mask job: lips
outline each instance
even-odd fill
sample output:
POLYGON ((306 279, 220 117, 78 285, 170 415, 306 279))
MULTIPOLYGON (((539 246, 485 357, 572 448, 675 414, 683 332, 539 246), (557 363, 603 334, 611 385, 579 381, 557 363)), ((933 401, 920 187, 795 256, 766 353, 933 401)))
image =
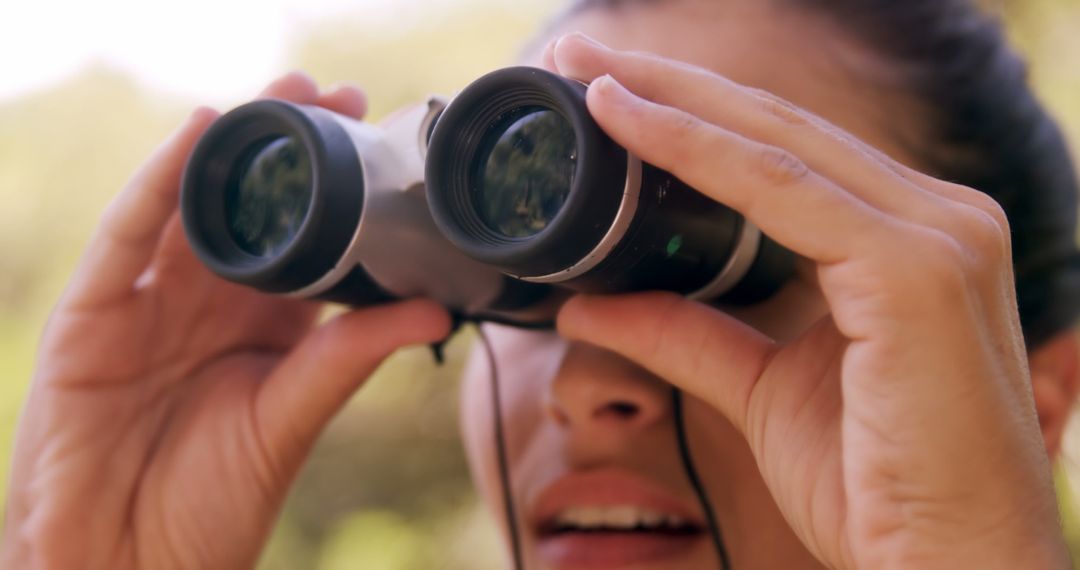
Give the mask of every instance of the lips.
POLYGON ((605 469, 569 474, 557 480, 538 495, 530 504, 530 522, 538 541, 540 558, 557 570, 614 569, 642 563, 668 564, 686 555, 705 535, 706 525, 702 514, 697 506, 680 499, 662 486, 646 478, 623 470, 605 469))

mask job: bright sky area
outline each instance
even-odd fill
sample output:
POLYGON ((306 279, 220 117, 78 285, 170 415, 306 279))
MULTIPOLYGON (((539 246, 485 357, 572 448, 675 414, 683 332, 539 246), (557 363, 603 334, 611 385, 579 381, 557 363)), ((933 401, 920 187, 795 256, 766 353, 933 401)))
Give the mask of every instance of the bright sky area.
POLYGON ((405 21, 418 10, 431 10, 450 4, 451 0, 11 0, 0 11, 0 102, 45 87, 77 72, 86 65, 103 64, 129 72, 140 84, 211 103, 239 98, 259 89, 269 79, 283 70, 285 50, 297 33, 312 23, 346 15, 374 20, 382 30, 405 21))

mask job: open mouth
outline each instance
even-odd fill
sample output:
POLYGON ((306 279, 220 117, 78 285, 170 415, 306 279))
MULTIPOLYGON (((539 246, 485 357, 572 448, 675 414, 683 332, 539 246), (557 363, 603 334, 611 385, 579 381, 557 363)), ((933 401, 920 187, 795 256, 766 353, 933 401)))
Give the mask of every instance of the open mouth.
POLYGON ((541 567, 562 570, 612 570, 629 568, 670 568, 693 561, 696 549, 709 549, 706 523, 702 512, 693 503, 664 485, 636 472, 612 467, 594 470, 569 472, 550 483, 529 502, 530 520, 539 556, 546 564, 541 567))
POLYGON ((706 535, 704 526, 672 513, 633 505, 611 505, 607 506, 576 506, 562 509, 538 526, 539 554, 552 568, 560 570, 612 570, 630 567, 639 568, 644 564, 655 564, 657 568, 667 568, 680 558, 689 557, 692 550, 706 535))
POLYGON ((586 506, 572 507, 562 510, 540 525, 539 534, 544 538, 577 533, 584 534, 597 534, 614 533, 630 535, 663 535, 675 537, 696 535, 704 531, 701 527, 677 515, 630 505, 615 505, 613 506, 586 506))

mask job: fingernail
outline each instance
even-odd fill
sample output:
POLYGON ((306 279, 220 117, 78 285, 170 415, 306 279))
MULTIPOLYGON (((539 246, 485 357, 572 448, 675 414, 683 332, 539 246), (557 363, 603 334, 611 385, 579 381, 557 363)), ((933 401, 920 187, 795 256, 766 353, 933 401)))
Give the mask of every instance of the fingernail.
POLYGON ((607 49, 602 44, 580 32, 572 32, 574 33, 567 34, 557 39, 553 48, 553 53, 558 53, 563 44, 568 40, 574 41, 574 40, 578 41, 586 46, 596 49, 607 49))
POLYGON ((574 32, 569 34, 563 37, 565 38, 572 38, 577 39, 589 45, 600 48, 607 49, 607 46, 606 46, 593 38, 579 31, 574 32))
POLYGON ((186 125, 190 125, 204 122, 216 119, 219 115, 218 111, 208 106, 198 106, 191 112, 186 121, 186 125))
POLYGON ((555 49, 558 43, 564 38, 560 37, 549 40, 542 51, 542 53, 552 53, 555 49))
POLYGON ((589 89, 596 91, 605 97, 609 97, 625 103, 630 101, 630 92, 608 73, 597 78, 590 84, 589 89))
POLYGON ((358 92, 363 92, 362 88, 358 85, 350 81, 341 81, 330 84, 324 91, 328 93, 337 91, 348 90, 358 92))
POLYGON ((292 69, 282 75, 279 79, 284 80, 297 79, 307 81, 314 82, 314 79, 307 72, 300 69, 292 69))

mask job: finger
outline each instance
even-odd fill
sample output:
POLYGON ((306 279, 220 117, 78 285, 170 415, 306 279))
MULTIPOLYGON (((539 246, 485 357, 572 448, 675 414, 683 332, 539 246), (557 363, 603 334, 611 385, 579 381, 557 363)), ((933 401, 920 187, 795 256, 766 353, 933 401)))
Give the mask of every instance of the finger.
POLYGON ((873 208, 811 169, 795 155, 781 148, 751 140, 704 121, 686 112, 648 101, 628 91, 608 75, 591 82, 587 96, 590 112, 604 130, 618 143, 643 160, 668 171, 699 191, 740 212, 775 240, 798 254, 822 263, 837 263, 883 240, 894 239, 896 229, 905 223, 873 208))
POLYGON ((162 273, 168 275, 171 280, 183 279, 187 287, 194 286, 193 279, 200 277, 213 275, 199 261, 195 255, 185 235, 181 218, 179 212, 173 212, 162 231, 158 246, 148 270, 138 280, 137 285, 148 284, 162 277, 162 273))
POLYGON ((671 293, 646 293, 612 297, 598 296, 577 296, 566 303, 558 315, 558 331, 565 337, 595 345, 617 353, 717 408, 741 431, 746 427, 747 407, 751 393, 776 347, 773 342, 750 327, 716 309, 690 301, 671 293))
POLYGON ((763 91, 751 89, 703 69, 647 54, 614 51, 577 34, 559 39, 552 52, 558 69, 580 79, 589 80, 608 69, 629 81, 628 89, 653 103, 679 109, 742 137, 786 150, 804 162, 808 168, 871 207, 910 224, 934 230, 958 243, 990 279, 978 279, 976 287, 989 298, 1011 294, 1012 279, 998 279, 1001 269, 1011 258, 1010 236, 1004 212, 991 198, 974 190, 936 180, 903 166, 859 139, 811 113, 763 91))
POLYGON ((806 162, 809 167, 876 208, 926 226, 946 231, 958 221, 953 202, 970 203, 953 192, 934 191, 923 187, 927 177, 916 173, 842 129, 815 115, 765 91, 749 88, 702 68, 648 54, 612 50, 581 34, 572 34, 557 40, 550 55, 558 72, 582 81, 589 82, 608 73, 629 90, 650 101, 676 108, 745 137, 787 150, 806 162))
POLYGON ((411 344, 435 342, 446 337, 450 331, 450 320, 446 311, 432 301, 414 300, 359 310, 341 315, 312 331, 283 361, 261 387, 256 400, 256 421, 272 454, 285 465, 301 460, 324 427, 383 360, 398 348, 411 344))
POLYGON ((335 112, 358 120, 363 118, 367 110, 367 101, 366 94, 357 86, 350 84, 340 84, 319 96, 316 103, 320 106, 335 112))
POLYGON ((177 209, 181 173, 187 157, 196 141, 219 114, 212 109, 201 107, 194 111, 185 123, 156 150, 107 208, 69 287, 66 301, 76 308, 89 308, 117 301, 132 293, 135 281, 146 268, 157 246, 161 232, 169 218, 177 209))
POLYGON ((558 66, 555 60, 555 49, 561 39, 562 38, 556 38, 547 43, 541 55, 541 68, 554 73, 560 73, 558 66))
POLYGON ((301 104, 315 104, 319 96, 318 86, 311 76, 301 71, 292 71, 274 81, 269 85, 258 95, 257 99, 273 98, 286 100, 301 104))
POLYGON ((809 168, 876 209, 951 237, 968 249, 974 258, 1011 258, 1010 232, 1004 211, 992 198, 973 189, 935 179, 905 166, 850 134, 811 113, 763 91, 745 87, 704 69, 646 54, 610 50, 581 34, 560 37, 551 49, 551 56, 560 72, 588 81, 608 70, 627 81, 631 91, 658 104, 681 109, 708 122, 752 140, 787 150, 806 163, 809 168))

